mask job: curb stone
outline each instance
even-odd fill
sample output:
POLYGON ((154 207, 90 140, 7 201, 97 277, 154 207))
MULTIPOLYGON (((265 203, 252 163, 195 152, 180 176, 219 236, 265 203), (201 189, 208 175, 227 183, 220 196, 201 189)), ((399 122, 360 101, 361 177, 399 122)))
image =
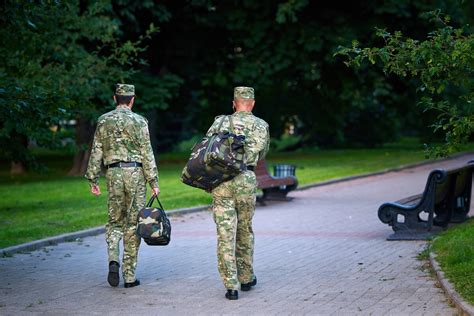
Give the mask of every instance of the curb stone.
MULTIPOLYGON (((0 250, 0 256, 11 256, 16 253, 36 250, 48 246, 55 245, 61 242, 73 241, 79 238, 98 235, 105 232, 105 226, 98 227, 60 235, 47 238, 26 243, 5 248, 0 250)), ((474 154, 474 152, 464 152, 453 155, 446 159, 426 161, 397 167, 376 172, 340 178, 331 180, 304 185, 296 189, 298 191, 347 181, 390 173, 435 163, 442 160, 451 160, 466 155, 466 156, 474 154)), ((183 208, 167 211, 167 214, 172 215, 179 215, 196 212, 199 212, 210 208, 210 205, 204 205, 195 207, 183 208)))
MULTIPOLYGON (((5 248, 0 250, 0 257, 8 257, 13 255, 16 253, 27 252, 37 250, 44 247, 56 245, 63 242, 72 242, 85 237, 93 236, 101 234, 105 232, 105 225, 97 227, 83 230, 75 232, 62 234, 60 235, 38 240, 26 243, 5 248)), ((166 211, 167 215, 171 216, 203 211, 208 209, 209 205, 204 206, 199 206, 187 208, 183 208, 166 211)))
POLYGON ((430 264, 436 273, 437 278, 441 286, 446 294, 451 300, 461 313, 461 315, 468 315, 474 316, 474 306, 473 306, 462 298, 455 290, 451 283, 447 279, 444 274, 439 264, 436 260, 436 255, 430 251, 429 259, 430 257, 430 264))

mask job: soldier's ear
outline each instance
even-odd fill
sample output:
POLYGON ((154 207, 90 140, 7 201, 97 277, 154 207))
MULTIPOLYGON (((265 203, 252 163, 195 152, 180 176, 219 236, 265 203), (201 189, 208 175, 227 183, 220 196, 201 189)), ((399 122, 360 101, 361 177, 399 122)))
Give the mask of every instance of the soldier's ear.
POLYGON ((255 105, 255 101, 254 98, 250 104, 250 108, 253 109, 255 105))

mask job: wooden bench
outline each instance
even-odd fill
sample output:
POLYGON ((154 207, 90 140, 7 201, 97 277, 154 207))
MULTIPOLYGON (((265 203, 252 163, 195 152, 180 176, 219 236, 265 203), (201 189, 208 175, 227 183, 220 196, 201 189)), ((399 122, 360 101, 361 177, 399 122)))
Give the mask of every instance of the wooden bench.
POLYGON ((447 170, 438 169, 431 171, 428 177, 425 188, 423 193, 408 197, 397 201, 393 203, 385 203, 380 206, 378 212, 378 217, 382 222, 391 226, 395 233, 389 236, 386 240, 423 240, 429 238, 436 230, 433 226, 441 227, 445 229, 449 223, 456 223, 465 221, 470 210, 472 183, 472 174, 474 170, 474 163, 471 162, 458 168, 447 170))
POLYGON ((264 195, 256 197, 258 202, 264 205, 265 200, 292 200, 287 197, 287 193, 297 188, 298 182, 296 176, 290 176, 278 178, 273 176, 268 173, 267 165, 265 160, 260 160, 257 164, 255 171, 256 176, 258 185, 258 189, 262 189, 264 195))

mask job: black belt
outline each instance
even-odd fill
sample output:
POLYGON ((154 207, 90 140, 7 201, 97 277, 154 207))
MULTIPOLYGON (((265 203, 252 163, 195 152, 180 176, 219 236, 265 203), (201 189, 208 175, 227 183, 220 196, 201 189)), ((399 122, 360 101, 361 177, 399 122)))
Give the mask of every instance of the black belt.
POLYGON ((255 166, 247 166, 247 170, 254 171, 255 170, 255 166))
POLYGON ((113 163, 106 166, 107 169, 112 168, 121 167, 119 168, 130 167, 142 167, 142 163, 138 162, 115 162, 117 163, 113 163))

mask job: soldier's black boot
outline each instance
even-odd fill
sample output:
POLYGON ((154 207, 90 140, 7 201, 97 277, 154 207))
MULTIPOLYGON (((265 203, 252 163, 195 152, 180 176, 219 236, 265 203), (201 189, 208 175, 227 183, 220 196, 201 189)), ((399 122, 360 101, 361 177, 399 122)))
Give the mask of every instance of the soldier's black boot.
POLYGON ((119 274, 119 270, 120 266, 118 262, 114 261, 110 261, 112 262, 109 262, 109 270, 108 277, 107 279, 109 284, 113 287, 117 287, 119 284, 120 279, 119 274))
POLYGON ((257 284, 257 280, 256 276, 255 276, 252 282, 246 283, 241 284, 241 290, 243 291, 247 291, 251 290, 251 288, 257 284))
POLYGON ((227 290, 226 294, 225 295, 226 298, 230 300, 237 300, 238 298, 238 291, 236 290, 229 290, 231 289, 227 290))
POLYGON ((140 281, 137 279, 133 282, 129 283, 124 283, 124 287, 127 288, 134 287, 140 285, 140 281))

